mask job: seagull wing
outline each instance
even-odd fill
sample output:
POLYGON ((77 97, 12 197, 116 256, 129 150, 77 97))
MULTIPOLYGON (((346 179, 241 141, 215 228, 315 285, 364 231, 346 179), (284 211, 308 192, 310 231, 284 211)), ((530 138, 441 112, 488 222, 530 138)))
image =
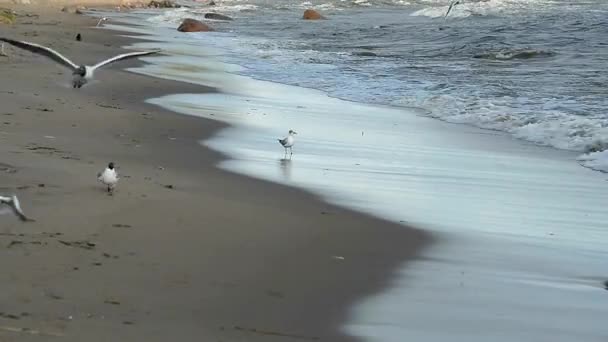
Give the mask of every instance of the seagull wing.
POLYGON ((278 140, 281 145, 285 146, 287 142, 287 138, 283 138, 285 139, 278 139, 278 140))
POLYGON ((23 212, 20 206, 20 203, 17 197, 13 195, 11 203, 11 207, 16 215, 22 220, 20 221, 35 221, 33 220, 28 218, 23 212))
POLYGON ((133 58, 141 56, 149 55, 158 53, 161 51, 157 50, 156 51, 152 51, 136 52, 127 53, 115 56, 111 58, 98 63, 92 67, 93 70, 97 69, 101 67, 121 60, 133 58))
POLYGON ((67 58, 56 51, 52 49, 38 44, 27 42, 14 40, 0 37, 0 41, 3 41, 15 46, 29 51, 35 53, 43 55, 68 68, 72 70, 78 69, 78 65, 77 65, 67 58))
POLYGON ((447 17, 455 4, 458 3, 458 0, 453 0, 450 4, 446 13, 444 16, 444 19, 447 18, 447 17))

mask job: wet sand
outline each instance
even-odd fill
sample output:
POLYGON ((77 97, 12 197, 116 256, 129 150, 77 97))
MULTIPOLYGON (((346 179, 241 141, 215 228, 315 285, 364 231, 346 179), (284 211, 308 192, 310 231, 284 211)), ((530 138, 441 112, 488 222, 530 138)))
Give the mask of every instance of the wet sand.
MULTIPOLYGON (((25 211, 38 221, 25 224, 8 215, 0 215, 0 282, 3 286, 0 295, 0 336, 3 340, 130 341, 280 341, 303 340, 348 341, 355 339, 339 331, 353 302, 389 286, 394 272, 422 249, 429 240, 425 233, 329 205, 302 191, 221 171, 213 167, 223 156, 203 148, 197 143, 223 127, 217 122, 172 113, 142 102, 147 98, 170 94, 214 91, 203 87, 151 78, 121 71, 138 63, 134 61, 117 64, 96 74, 97 82, 79 90, 69 88, 70 74, 46 59, 6 46, 9 57, 0 57, 0 193, 18 193, 25 211), (121 180, 113 197, 107 195, 95 176, 110 160, 116 163, 121 180)), ((129 40, 91 27, 97 22, 92 18, 27 7, 19 12, 39 15, 19 18, 16 26, 0 26, 0 35, 47 44, 77 61, 89 64, 117 53, 129 40), (79 43, 74 38, 78 32, 83 36, 79 43)))

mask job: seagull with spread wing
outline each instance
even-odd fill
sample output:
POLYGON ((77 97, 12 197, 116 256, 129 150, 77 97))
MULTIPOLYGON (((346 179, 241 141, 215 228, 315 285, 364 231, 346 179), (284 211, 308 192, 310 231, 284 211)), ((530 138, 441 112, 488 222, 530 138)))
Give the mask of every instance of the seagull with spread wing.
POLYGON ((449 5, 448 9, 444 16, 444 18, 445 20, 455 5, 458 5, 464 2, 463 0, 452 0, 450 4, 449 5))
POLYGON ((20 203, 16 195, 13 195, 9 197, 0 196, 0 204, 7 205, 11 208, 13 213, 17 216, 18 216, 21 221, 34 221, 34 220, 27 217, 23 212, 21 208, 20 203))
POLYGON ((78 65, 51 48, 37 44, 23 41, 19 41, 0 37, 0 41, 3 41, 12 45, 29 51, 35 53, 40 54, 49 58, 65 67, 69 68, 73 73, 73 79, 72 84, 74 88, 80 88, 93 78, 93 75, 96 70, 101 67, 118 61, 153 54, 160 52, 158 51, 152 51, 132 52, 118 55, 98 63, 92 66, 82 65, 78 65))

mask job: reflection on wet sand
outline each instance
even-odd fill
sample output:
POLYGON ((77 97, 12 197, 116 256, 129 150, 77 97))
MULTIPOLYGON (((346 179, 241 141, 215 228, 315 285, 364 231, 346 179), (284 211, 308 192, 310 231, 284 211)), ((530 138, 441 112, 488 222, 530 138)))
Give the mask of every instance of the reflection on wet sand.
POLYGON ((285 158, 279 159, 279 164, 283 178, 287 181, 291 180, 291 171, 292 163, 291 156, 287 157, 289 158, 285 158))

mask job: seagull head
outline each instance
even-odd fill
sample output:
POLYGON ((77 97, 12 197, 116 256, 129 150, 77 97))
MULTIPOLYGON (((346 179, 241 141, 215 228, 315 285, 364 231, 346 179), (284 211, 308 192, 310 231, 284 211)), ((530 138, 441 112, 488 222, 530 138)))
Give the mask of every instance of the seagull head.
POLYGON ((112 170, 114 169, 114 163, 112 162, 110 162, 108 166, 109 169, 112 170))
POLYGON ((293 130, 289 130, 289 134, 292 135, 298 134, 297 133, 297 132, 293 130))
POLYGON ((74 70, 73 74, 76 75, 80 75, 78 76, 84 77, 86 74, 86 70, 85 66, 80 66, 75 70, 74 70))

